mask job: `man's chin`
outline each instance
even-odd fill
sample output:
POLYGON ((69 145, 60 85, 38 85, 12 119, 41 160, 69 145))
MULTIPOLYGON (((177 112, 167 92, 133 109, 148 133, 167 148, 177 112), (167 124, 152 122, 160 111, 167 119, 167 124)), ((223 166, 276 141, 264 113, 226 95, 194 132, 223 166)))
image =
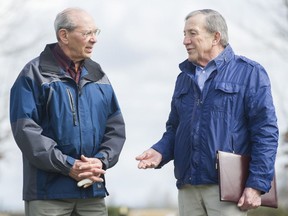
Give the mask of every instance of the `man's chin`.
POLYGON ((85 53, 85 60, 87 58, 91 58, 92 54, 92 52, 90 53, 85 53))
POLYGON ((192 58, 188 56, 188 61, 193 62, 191 63, 195 63, 198 62, 194 59, 196 58, 192 58))

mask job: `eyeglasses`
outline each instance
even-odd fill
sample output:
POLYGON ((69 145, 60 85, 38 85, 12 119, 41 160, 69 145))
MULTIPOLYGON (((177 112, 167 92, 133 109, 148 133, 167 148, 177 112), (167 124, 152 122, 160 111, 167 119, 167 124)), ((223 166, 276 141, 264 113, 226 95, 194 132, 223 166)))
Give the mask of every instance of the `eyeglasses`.
POLYGON ((77 31, 73 30, 76 32, 81 33, 81 34, 85 39, 90 38, 94 36, 98 36, 100 34, 101 30, 99 29, 94 29, 96 30, 84 31, 85 32, 81 31, 77 31))

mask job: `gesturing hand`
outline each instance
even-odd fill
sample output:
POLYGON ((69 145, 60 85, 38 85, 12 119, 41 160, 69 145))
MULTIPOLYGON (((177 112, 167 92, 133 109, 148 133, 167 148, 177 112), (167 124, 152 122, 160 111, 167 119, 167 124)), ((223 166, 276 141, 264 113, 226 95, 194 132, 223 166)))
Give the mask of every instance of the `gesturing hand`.
POLYGON ((141 169, 153 168, 157 167, 160 163, 162 159, 162 155, 154 149, 151 148, 145 151, 140 155, 136 157, 136 161, 137 160, 139 161, 138 168, 141 169))

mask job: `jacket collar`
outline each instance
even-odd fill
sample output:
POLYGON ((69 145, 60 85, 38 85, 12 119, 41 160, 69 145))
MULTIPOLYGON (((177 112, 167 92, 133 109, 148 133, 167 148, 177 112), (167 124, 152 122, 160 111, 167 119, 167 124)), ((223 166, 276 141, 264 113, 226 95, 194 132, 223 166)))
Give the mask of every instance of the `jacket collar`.
MULTIPOLYGON (((228 62, 234 57, 234 53, 230 45, 228 44, 222 52, 214 59, 211 61, 214 61, 217 69, 217 71, 221 71, 222 69, 226 64, 228 62)), ((187 59, 178 65, 181 71, 188 73, 195 73, 196 66, 191 62, 187 59)))
MULTIPOLYGON (((52 52, 52 50, 56 44, 57 43, 52 43, 54 44, 47 44, 44 50, 40 55, 39 65, 41 73, 46 73, 53 74, 62 77, 66 75, 57 62, 52 52)), ((105 75, 99 64, 89 58, 84 60, 84 66, 88 73, 83 77, 94 82, 95 82, 101 79, 105 75)))

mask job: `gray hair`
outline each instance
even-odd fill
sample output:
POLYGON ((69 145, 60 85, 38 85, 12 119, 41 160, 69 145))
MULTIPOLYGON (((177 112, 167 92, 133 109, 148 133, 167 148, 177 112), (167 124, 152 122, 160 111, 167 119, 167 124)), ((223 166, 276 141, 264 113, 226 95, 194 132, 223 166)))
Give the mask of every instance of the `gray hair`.
POLYGON ((71 17, 71 12, 76 10, 80 11, 84 11, 82 9, 78 8, 68 8, 57 14, 56 18, 54 22, 54 27, 57 39, 59 41, 58 31, 61 29, 66 29, 70 31, 74 30, 77 27, 74 21, 71 17))
POLYGON ((223 47, 226 47, 228 43, 229 38, 228 37, 228 28, 225 20, 222 15, 218 12, 211 9, 201 9, 203 10, 198 10, 190 12, 186 17, 185 20, 186 21, 191 17, 196 15, 201 14, 205 15, 206 21, 206 30, 211 33, 220 32, 221 36, 220 43, 223 47))

